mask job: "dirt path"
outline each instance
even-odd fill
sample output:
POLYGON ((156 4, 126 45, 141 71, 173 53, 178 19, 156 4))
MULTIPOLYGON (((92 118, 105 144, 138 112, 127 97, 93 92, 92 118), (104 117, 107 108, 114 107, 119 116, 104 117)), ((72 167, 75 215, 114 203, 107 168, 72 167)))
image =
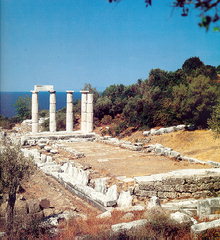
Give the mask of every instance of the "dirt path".
POLYGON ((200 168, 205 168, 205 165, 194 164, 190 164, 187 162, 182 162, 176 161, 166 157, 132 151, 118 147, 108 145, 103 143, 91 142, 82 142, 78 143, 66 143, 65 145, 85 154, 84 158, 75 160, 83 165, 90 165, 94 169, 98 171, 104 175, 111 176, 125 176, 130 177, 147 175, 160 173, 164 173, 170 171, 179 169, 200 168))

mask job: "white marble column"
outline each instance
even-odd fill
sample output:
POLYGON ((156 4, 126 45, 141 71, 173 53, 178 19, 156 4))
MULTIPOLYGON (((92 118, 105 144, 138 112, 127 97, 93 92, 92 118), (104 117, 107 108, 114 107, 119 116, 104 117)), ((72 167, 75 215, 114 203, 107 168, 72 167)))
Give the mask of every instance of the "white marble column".
POLYGON ((88 91, 83 90, 79 92, 81 92, 81 131, 85 133, 86 131, 87 133, 87 94, 90 92, 88 91))
POLYGON ((92 93, 88 93, 87 96, 87 121, 86 119, 87 125, 87 132, 89 133, 93 131, 93 95, 92 93))
POLYGON ((50 132, 55 132, 56 130, 56 91, 52 90, 51 92, 50 90, 50 100, 49 115, 49 128, 50 132))
POLYGON ((67 106, 66 104, 66 131, 69 132, 73 131, 73 91, 66 91, 67 95, 66 102, 67 106))
POLYGON ((38 91, 31 91, 32 93, 32 133, 37 133, 39 130, 38 115, 38 91))

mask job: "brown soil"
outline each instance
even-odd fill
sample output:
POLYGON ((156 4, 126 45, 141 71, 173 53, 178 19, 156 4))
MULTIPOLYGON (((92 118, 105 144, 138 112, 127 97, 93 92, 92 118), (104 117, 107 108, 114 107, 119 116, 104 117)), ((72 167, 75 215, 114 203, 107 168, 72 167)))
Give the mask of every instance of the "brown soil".
POLYGON ((24 183, 23 187, 25 188, 25 193, 23 193, 23 196, 27 199, 39 199, 46 198, 50 200, 50 205, 55 208, 58 212, 61 212, 65 210, 71 210, 69 209, 75 210, 79 213, 84 214, 91 216, 97 215, 98 214, 102 212, 90 205, 89 204, 78 197, 72 194, 68 191, 60 184, 54 179, 52 177, 48 176, 47 176, 39 170, 37 170, 34 175, 32 175, 28 182, 24 183))
POLYGON ((156 136, 144 137, 142 132, 137 132, 131 136, 125 139, 135 141, 135 139, 140 139, 142 140, 147 138, 151 138, 150 144, 159 143, 167 147, 170 147, 184 155, 193 157, 201 160, 210 161, 216 161, 220 162, 220 139, 214 139, 213 134, 210 130, 197 130, 195 131, 180 131, 172 133, 156 136))
MULTIPOLYGON (((77 143, 66 143, 67 146, 70 146, 74 149, 85 154, 85 158, 76 159, 74 160, 86 166, 90 165, 95 170, 102 176, 125 176, 130 177, 147 175, 167 172, 173 170, 195 168, 203 168, 207 166, 196 164, 190 164, 187 162, 179 162, 166 157, 132 151, 113 146, 107 145, 102 143, 90 142, 79 142, 77 143)), ((210 131, 196 131, 192 132, 182 131, 158 136, 144 137, 142 132, 137 132, 124 139, 131 141, 146 141, 150 140, 149 144, 160 143, 186 155, 195 157, 202 160, 207 160, 220 161, 220 139, 214 140, 210 131)), ((76 196, 67 191, 64 187, 51 177, 47 176, 40 171, 37 171, 24 186, 26 192, 23 194, 26 199, 35 198, 46 198, 50 200, 52 206, 59 211, 63 211, 67 209, 76 209, 80 213, 92 216, 99 214, 101 212, 76 196)), ((62 159, 69 156, 67 153, 62 152, 59 158, 62 159)))
POLYGON ((90 165, 94 169, 100 172, 104 176, 125 176, 130 177, 147 175, 160 173, 164 173, 170 171, 179 169, 200 168, 204 168, 204 165, 196 164, 190 164, 187 162, 182 162, 174 160, 170 158, 150 154, 131 151, 126 149, 122 149, 119 147, 111 146, 103 143, 91 142, 84 142, 80 143, 66 143, 66 146, 71 147, 76 150, 85 154, 86 157, 74 160, 86 166, 90 165))

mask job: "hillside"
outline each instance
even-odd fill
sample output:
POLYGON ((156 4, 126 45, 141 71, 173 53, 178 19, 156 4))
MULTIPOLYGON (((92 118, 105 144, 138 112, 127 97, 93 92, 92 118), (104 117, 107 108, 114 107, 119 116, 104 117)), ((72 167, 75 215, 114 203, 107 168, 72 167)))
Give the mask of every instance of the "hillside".
MULTIPOLYGON (((212 132, 209 130, 197 130, 195 131, 181 131, 162 135, 156 136, 151 136, 150 144, 159 143, 163 145, 174 149, 184 155, 194 157, 201 160, 216 161, 220 162, 220 138, 216 139, 213 136, 212 132)), ((142 132, 137 132, 128 137, 124 138, 127 140, 134 141, 137 139, 143 139, 147 138, 143 136, 142 132)))

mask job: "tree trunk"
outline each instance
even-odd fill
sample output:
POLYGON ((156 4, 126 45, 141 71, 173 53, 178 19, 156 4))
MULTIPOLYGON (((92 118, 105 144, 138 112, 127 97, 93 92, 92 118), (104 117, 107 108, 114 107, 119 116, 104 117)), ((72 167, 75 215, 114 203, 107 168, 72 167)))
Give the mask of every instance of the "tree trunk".
MULTIPOLYGON (((16 198, 16 188, 13 189, 13 190, 9 192, 8 197, 8 201, 6 211, 6 232, 8 236, 10 236, 13 230, 14 216, 14 209, 16 198)), ((10 237, 9 238, 10 240, 10 237)))

